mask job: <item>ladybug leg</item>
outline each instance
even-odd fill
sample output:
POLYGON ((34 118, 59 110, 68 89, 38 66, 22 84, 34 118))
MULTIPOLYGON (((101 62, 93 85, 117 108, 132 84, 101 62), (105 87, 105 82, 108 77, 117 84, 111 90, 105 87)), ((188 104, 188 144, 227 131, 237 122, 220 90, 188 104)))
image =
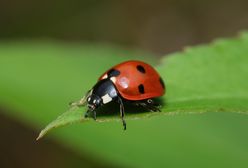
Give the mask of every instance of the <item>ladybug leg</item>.
POLYGON ((87 110, 87 111, 84 115, 85 118, 88 118, 89 116, 89 110, 87 110))
MULTIPOLYGON (((89 116, 89 114, 91 111, 87 110, 87 111, 84 115, 85 118, 88 118, 89 116)), ((96 111, 94 111, 96 110, 92 111, 93 114, 93 119, 96 120, 96 111)))
POLYGON ((152 99, 148 99, 144 101, 139 101, 135 102, 135 105, 140 106, 150 111, 155 112, 160 112, 159 106, 155 104, 153 100, 152 99))
POLYGON ((145 103, 142 101, 137 101, 133 103, 135 104, 134 105, 143 107, 144 108, 150 111, 152 111, 147 107, 146 103, 145 103))
POLYGON ((141 106, 146 109, 150 111, 157 111, 151 107, 153 106, 151 106, 145 102, 138 102, 138 105, 141 106))
POLYGON ((93 114, 93 119, 96 120, 96 111, 94 109, 93 114))
POLYGON ((77 101, 73 101, 69 103, 70 108, 71 107, 73 107, 77 106, 77 107, 81 106, 85 106, 87 102, 87 98, 91 95, 92 90, 91 90, 87 91, 87 92, 84 96, 84 97, 77 101))
POLYGON ((155 103, 152 99, 147 99, 146 103, 147 101, 146 105, 151 109, 153 110, 151 111, 157 112, 161 112, 160 107, 160 105, 155 103))
POLYGON ((122 100, 119 96, 118 98, 118 101, 120 105, 120 117, 121 117, 124 129, 125 131, 126 129, 126 122, 124 118, 125 114, 124 107, 122 100))

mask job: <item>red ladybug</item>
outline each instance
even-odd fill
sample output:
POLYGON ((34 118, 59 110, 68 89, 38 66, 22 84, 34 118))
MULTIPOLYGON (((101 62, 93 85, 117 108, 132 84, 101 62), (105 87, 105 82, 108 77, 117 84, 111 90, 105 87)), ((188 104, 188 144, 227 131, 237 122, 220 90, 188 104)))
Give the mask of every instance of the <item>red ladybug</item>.
POLYGON ((159 111, 158 106, 153 102, 152 98, 162 96, 165 92, 165 85, 161 77, 153 67, 146 63, 139 61, 132 61, 134 60, 121 63, 113 67, 107 71, 99 78, 98 82, 94 85, 92 89, 88 91, 84 98, 79 101, 76 105, 83 105, 87 104, 88 108, 85 117, 87 117, 89 112, 93 113, 94 119, 96 119, 96 109, 101 106, 110 102, 115 101, 120 104, 120 114, 123 124, 125 131, 126 127, 126 123, 124 119, 124 114, 125 116, 123 101, 128 101, 138 106, 141 106, 151 111, 159 111))

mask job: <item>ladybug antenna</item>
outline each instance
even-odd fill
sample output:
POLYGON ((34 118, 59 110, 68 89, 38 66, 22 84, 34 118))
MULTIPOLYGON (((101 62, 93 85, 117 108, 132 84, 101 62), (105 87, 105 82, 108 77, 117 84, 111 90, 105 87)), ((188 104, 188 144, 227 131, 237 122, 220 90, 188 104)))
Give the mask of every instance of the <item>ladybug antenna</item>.
POLYGON ((92 90, 89 90, 84 96, 84 97, 77 101, 70 102, 69 105, 70 106, 72 107, 79 106, 77 107, 81 106, 85 106, 87 102, 88 97, 91 96, 92 92, 92 90))

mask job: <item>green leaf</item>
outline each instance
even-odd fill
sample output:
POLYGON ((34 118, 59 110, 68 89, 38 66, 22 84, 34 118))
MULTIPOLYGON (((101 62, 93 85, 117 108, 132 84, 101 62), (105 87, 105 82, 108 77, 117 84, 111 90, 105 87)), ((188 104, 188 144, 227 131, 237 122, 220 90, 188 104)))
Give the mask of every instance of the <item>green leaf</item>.
POLYGON ((163 60, 159 70, 166 81, 168 88, 168 93, 166 99, 168 107, 164 106, 164 110, 172 108, 177 110, 198 112, 199 111, 205 112, 206 111, 229 111, 247 113, 248 87, 246 80, 248 72, 248 66, 247 68, 248 59, 247 55, 248 49, 248 45, 247 34, 243 34, 239 39, 220 39, 209 45, 204 45, 191 48, 187 48, 182 52, 173 54, 163 60))
POLYGON ((75 107, 76 108, 72 108, 58 117, 57 119, 49 124, 41 131, 39 135, 36 139, 37 140, 39 140, 41 138, 51 130, 58 127, 66 125, 71 124, 78 122, 81 122, 89 120, 88 118, 84 118, 82 114, 82 112, 79 108, 75 107))
MULTIPOLYGON (((247 113, 248 109, 246 104, 248 101, 248 86, 246 82, 248 71, 247 65, 248 59, 244 53, 248 52, 248 44, 246 38, 243 37, 238 40, 219 40, 210 45, 205 45, 192 48, 187 48, 184 52, 173 54, 165 58, 159 66, 158 70, 164 79, 165 79, 168 92, 166 96, 164 96, 162 100, 167 104, 162 107, 162 113, 144 113, 127 117, 127 121, 130 118, 139 118, 148 117, 152 115, 159 115, 171 113, 179 114, 179 112, 196 113, 200 113, 210 111, 220 112, 227 111, 247 113)), ((77 109, 74 113, 70 112, 67 112, 47 126, 41 133, 37 139, 41 138, 46 133, 55 127, 72 123, 83 121, 81 111, 77 109)), ((115 117, 108 117, 99 121, 108 121, 112 119, 115 120, 115 117)))
POLYGON ((63 114, 68 108, 68 103, 81 97, 94 84, 101 73, 116 63, 129 59, 145 59, 147 63, 153 61, 136 55, 143 55, 143 52, 128 52, 121 49, 104 46, 81 46, 51 43, 18 43, 0 44, 0 106, 8 110, 4 113, 36 128, 41 128, 52 120, 58 118, 49 124, 42 134, 56 127, 72 123, 76 123, 51 132, 51 136, 67 146, 81 153, 88 151, 89 155, 101 157, 111 162, 126 166, 139 167, 165 166, 170 167, 208 167, 208 163, 217 167, 227 167, 231 165, 238 167, 246 167, 248 158, 247 115, 240 115, 235 113, 247 114, 248 108, 248 93, 247 78, 248 70, 247 66, 248 60, 248 33, 244 33, 241 37, 233 39, 220 39, 209 45, 204 45, 191 48, 186 48, 183 52, 170 55, 162 59, 161 63, 155 67, 160 73, 164 79, 167 87, 167 93, 161 100, 163 104, 161 113, 141 112, 137 113, 136 108, 131 108, 126 116, 127 124, 127 131, 123 132, 117 108, 110 109, 117 115, 108 114, 99 116, 97 120, 105 122, 95 122, 91 119, 83 119, 84 107, 70 110, 63 114), (183 115, 192 113, 199 114, 204 112, 220 112, 218 113, 206 113, 202 115, 183 115), (231 114, 226 112, 237 112, 231 114))

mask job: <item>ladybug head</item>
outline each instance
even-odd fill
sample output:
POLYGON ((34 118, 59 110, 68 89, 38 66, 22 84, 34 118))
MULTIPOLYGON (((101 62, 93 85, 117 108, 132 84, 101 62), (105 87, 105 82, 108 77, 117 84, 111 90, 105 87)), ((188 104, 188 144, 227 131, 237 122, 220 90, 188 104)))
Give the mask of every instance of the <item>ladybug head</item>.
POLYGON ((101 106, 102 99, 98 96, 94 94, 91 94, 87 99, 87 105, 90 111, 93 111, 100 106, 101 106))

